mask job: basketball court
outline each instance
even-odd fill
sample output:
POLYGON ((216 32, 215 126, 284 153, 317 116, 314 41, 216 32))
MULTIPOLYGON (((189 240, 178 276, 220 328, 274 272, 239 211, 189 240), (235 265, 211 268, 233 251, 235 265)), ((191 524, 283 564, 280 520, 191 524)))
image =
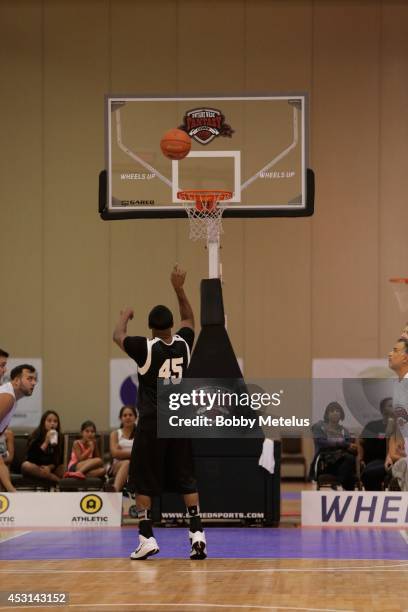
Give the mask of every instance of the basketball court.
MULTIPOLYGON (((11 533, 3 534, 0 547, 3 590, 62 592, 69 593, 69 604, 58 609, 121 610, 135 609, 148 610, 249 610, 277 610, 332 611, 360 610, 393 611, 406 609, 402 593, 408 569, 408 531, 355 529, 328 529, 206 528, 210 558, 195 564, 188 560, 189 547, 185 529, 157 529, 156 534, 161 547, 160 555, 145 562, 132 562, 127 558, 137 539, 137 529, 125 527, 120 529, 11 533)), ((0 609, 16 609, 5 605, 3 600, 0 609)))

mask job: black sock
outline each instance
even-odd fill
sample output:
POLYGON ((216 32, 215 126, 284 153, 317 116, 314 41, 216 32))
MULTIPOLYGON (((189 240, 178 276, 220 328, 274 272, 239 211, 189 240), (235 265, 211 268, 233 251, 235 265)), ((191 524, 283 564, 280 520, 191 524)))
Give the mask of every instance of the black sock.
POLYGON ((139 518, 140 516, 139 525, 139 534, 147 538, 153 537, 153 532, 151 516, 150 510, 139 511, 139 518))
POLYGON ((198 531, 203 533, 203 530, 201 522, 200 511, 198 506, 191 506, 187 508, 187 515, 189 519, 190 529, 191 532, 194 533, 198 531))
POLYGON ((148 538, 153 537, 152 520, 150 519, 144 519, 139 522, 139 533, 146 538, 148 538))

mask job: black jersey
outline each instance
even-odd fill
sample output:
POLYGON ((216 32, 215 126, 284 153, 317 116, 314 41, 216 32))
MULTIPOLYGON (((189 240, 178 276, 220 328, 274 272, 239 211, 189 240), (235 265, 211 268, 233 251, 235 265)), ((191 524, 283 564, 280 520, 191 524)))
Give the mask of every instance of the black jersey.
POLYGON ((138 406, 141 422, 148 418, 155 418, 157 414, 157 378, 181 378, 185 372, 190 362, 190 354, 194 340, 194 332, 191 328, 183 327, 172 338, 171 343, 166 343, 157 337, 152 339, 137 336, 133 337, 126 337, 123 343, 124 348, 129 357, 135 360, 138 366, 138 378, 139 382, 138 395, 138 406))

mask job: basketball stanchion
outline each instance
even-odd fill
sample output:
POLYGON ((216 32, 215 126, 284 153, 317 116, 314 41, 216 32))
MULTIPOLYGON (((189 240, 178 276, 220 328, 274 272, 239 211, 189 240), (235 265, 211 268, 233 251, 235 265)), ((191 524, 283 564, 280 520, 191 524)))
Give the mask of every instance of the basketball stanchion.
POLYGON ((220 278, 220 263, 219 259, 220 241, 220 236, 223 232, 222 223, 222 215, 233 195, 231 191, 217 190, 185 190, 177 192, 177 197, 182 200, 188 216, 190 225, 190 239, 195 241, 202 239, 206 240, 207 244, 209 265, 209 278, 220 278))
POLYGON ((389 279, 389 281, 392 285, 395 297, 396 297, 399 308, 402 313, 408 313, 408 278, 398 277, 394 277, 389 279))

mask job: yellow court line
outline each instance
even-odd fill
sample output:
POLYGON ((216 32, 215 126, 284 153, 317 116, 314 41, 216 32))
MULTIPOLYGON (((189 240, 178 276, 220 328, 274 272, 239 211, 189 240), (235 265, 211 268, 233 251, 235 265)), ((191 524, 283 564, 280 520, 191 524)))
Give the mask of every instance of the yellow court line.
POLYGON ((0 533, 0 544, 22 536, 26 534, 28 534, 32 532, 30 531, 22 531, 17 533, 14 534, 14 535, 3 537, 0 533))

